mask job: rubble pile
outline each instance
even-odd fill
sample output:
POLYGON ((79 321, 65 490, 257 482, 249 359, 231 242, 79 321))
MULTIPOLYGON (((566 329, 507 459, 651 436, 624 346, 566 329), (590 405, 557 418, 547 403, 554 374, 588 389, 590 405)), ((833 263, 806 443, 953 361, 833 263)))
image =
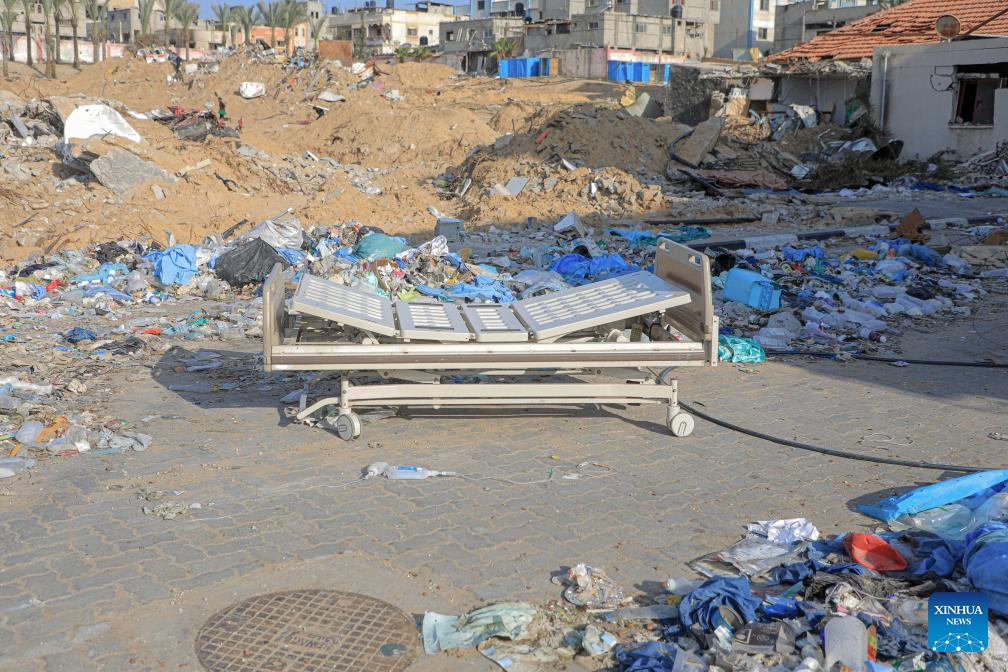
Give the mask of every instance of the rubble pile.
POLYGON ((565 585, 563 599, 537 607, 523 602, 490 604, 458 617, 426 612, 421 626, 426 653, 472 647, 504 669, 541 670, 558 663, 579 662, 584 667, 632 672, 725 672, 736 670, 775 672, 942 670, 1002 671, 1008 664, 1008 580, 1004 555, 1008 542, 1008 471, 981 472, 910 491, 860 508, 884 523, 871 533, 851 532, 824 539, 809 520, 798 518, 753 522, 739 542, 688 563, 702 578, 677 577, 666 580, 664 590, 631 596, 602 569, 581 563, 557 574, 554 581, 565 585), (964 604, 976 620, 970 629, 961 620, 934 619, 934 604, 964 604))

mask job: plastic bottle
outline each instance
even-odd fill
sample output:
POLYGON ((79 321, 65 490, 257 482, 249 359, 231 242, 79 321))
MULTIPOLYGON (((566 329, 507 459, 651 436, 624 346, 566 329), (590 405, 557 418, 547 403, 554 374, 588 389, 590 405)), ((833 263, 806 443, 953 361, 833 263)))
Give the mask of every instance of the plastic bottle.
POLYGON ((866 627, 860 620, 852 616, 842 615, 833 618, 826 624, 824 633, 825 641, 825 668, 830 670, 835 662, 841 662, 855 672, 863 672, 868 649, 868 637, 866 627))
POLYGON ((412 480, 425 479, 430 477, 445 476, 455 476, 457 472, 429 470, 423 467, 398 465, 389 468, 385 471, 384 475, 391 480, 412 480))
POLYGON ((801 662, 797 668, 795 668, 794 672, 818 672, 822 669, 822 665, 816 658, 810 657, 806 657, 801 662))
POLYGON ((973 512, 961 504, 948 504, 916 513, 910 517, 911 523, 916 527, 948 539, 961 539, 966 536, 966 532, 973 526, 973 512))
POLYGON ((974 522, 978 525, 987 522, 1008 522, 1008 492, 1000 492, 992 496, 983 502, 974 512, 974 522))
POLYGON ((666 583, 666 589, 670 592, 675 595, 683 596, 699 587, 704 581, 704 579, 691 579, 682 577, 668 579, 666 583))
POLYGON ((863 327, 858 331, 860 338, 865 338, 873 342, 885 343, 887 339, 885 335, 881 331, 873 330, 868 327, 863 327))

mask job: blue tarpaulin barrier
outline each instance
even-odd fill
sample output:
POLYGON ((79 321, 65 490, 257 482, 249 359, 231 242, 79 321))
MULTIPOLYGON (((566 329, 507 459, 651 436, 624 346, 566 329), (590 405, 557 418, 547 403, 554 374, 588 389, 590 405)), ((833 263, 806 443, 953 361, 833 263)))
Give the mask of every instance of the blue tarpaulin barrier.
POLYGON ((612 81, 624 82, 646 83, 651 81, 651 64, 616 61, 608 61, 608 79, 612 81))
POLYGON ((498 61, 498 73, 501 78, 536 77, 541 76, 548 76, 550 73, 549 62, 549 58, 529 57, 525 58, 503 59, 498 61))

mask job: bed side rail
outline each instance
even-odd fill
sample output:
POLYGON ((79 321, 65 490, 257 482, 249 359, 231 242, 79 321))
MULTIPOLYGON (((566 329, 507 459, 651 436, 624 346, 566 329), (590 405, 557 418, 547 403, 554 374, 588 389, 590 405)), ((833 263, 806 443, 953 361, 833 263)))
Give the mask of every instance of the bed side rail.
POLYGON ((264 371, 272 371, 272 356, 273 348, 281 343, 283 335, 284 289, 283 268, 282 264, 276 263, 263 285, 263 343, 264 371))
POLYGON ((674 326, 691 339, 704 344, 708 362, 713 366, 717 361, 717 319, 713 309, 710 262, 706 255, 664 238, 658 240, 655 267, 655 275, 688 291, 692 300, 687 304, 667 309, 666 316, 674 326))

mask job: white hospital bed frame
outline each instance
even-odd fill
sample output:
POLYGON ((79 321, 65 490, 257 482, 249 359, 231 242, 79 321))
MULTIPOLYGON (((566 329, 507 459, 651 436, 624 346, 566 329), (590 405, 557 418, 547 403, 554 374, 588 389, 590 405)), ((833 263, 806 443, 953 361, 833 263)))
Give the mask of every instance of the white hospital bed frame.
POLYGON ((718 323, 712 307, 710 266, 707 256, 662 238, 658 243, 654 274, 643 272, 517 302, 508 306, 471 304, 458 311, 453 307, 395 303, 394 311, 382 297, 370 297, 311 276, 304 277, 289 309, 285 304, 285 288, 280 265, 275 267, 263 287, 263 350, 265 371, 315 371, 340 373, 340 395, 308 403, 308 388, 303 392, 297 419, 305 420, 326 406, 337 405, 336 434, 347 440, 361 435, 361 424, 354 407, 515 406, 656 403, 666 404, 666 424, 675 436, 688 436, 693 430, 693 418, 678 408, 677 382, 651 372, 675 366, 716 366, 718 323), (632 382, 616 383, 441 383, 441 377, 454 375, 603 374, 632 382), (661 323, 685 335, 686 340, 626 340, 622 329, 663 305, 661 323), (357 329, 360 341, 326 340, 325 331, 312 330, 309 323, 318 317, 357 329), (352 376, 368 371, 403 383, 351 384, 352 376))

